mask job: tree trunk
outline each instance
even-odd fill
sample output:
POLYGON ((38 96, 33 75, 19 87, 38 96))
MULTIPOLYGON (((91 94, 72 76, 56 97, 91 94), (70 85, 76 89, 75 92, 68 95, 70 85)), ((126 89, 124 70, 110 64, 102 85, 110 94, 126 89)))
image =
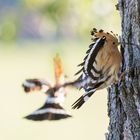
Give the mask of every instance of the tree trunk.
POLYGON ((140 140, 140 0, 118 0, 118 6, 120 13, 122 21, 121 26, 122 24, 122 32, 121 41, 122 46, 121 48, 123 59, 122 65, 121 72, 126 72, 126 74, 121 82, 116 85, 113 85, 110 89, 109 87, 108 106, 108 114, 110 118, 109 129, 109 133, 107 137, 107 140, 140 140))

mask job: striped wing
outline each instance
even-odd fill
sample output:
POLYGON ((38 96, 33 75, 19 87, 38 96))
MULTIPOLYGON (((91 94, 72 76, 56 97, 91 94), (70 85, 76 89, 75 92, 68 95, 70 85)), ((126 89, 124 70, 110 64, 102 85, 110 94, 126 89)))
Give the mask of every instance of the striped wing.
POLYGON ((37 121, 50 120, 58 120, 67 118, 72 117, 60 104, 52 103, 47 103, 47 101, 44 105, 37 110, 32 113, 29 115, 25 117, 23 117, 29 120, 37 121))
POLYGON ((96 60, 96 57, 101 48, 103 47, 106 40, 106 39, 104 36, 103 38, 99 38, 96 42, 90 45, 90 49, 87 51, 87 55, 84 59, 84 62, 79 66, 83 66, 81 70, 82 71, 82 75, 78 78, 81 82, 81 89, 82 87, 85 91, 84 95, 83 95, 77 100, 76 100, 72 106, 73 109, 78 109, 91 97, 98 87, 102 87, 100 86, 104 85, 104 81, 108 78, 104 78, 104 76, 102 76, 102 69, 96 69, 98 68, 98 64, 96 60))
POLYGON ((81 79, 85 79, 86 80, 88 76, 88 80, 89 79, 89 77, 93 84, 94 83, 95 83, 101 79, 102 79, 102 69, 99 68, 96 60, 96 57, 101 48, 103 47, 106 40, 106 39, 107 38, 104 37, 100 38, 94 43, 89 46, 89 51, 88 49, 87 54, 85 58, 84 57, 84 62, 79 65, 80 66, 82 66, 82 68, 78 73, 77 71, 76 75, 80 73, 81 71, 82 73, 80 77, 81 79))

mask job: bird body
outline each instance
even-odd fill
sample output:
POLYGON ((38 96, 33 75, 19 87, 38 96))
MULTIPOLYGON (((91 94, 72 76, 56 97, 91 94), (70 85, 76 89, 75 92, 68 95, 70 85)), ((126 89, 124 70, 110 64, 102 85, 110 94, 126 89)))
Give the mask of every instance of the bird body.
POLYGON ((82 66, 82 69, 77 73, 76 74, 82 73, 78 79, 77 82, 79 82, 79 84, 85 91, 85 93, 72 105, 74 110, 76 107, 77 109, 81 107, 91 96, 95 91, 101 89, 105 88, 118 81, 118 74, 121 62, 121 55, 117 47, 118 47, 119 43, 117 38, 115 35, 115 34, 106 33, 102 30, 101 29, 98 33, 96 29, 93 29, 92 33, 93 37, 92 40, 93 38, 94 43, 93 43, 89 46, 89 50, 87 51, 87 55, 84 59, 84 62, 79 65, 82 66))

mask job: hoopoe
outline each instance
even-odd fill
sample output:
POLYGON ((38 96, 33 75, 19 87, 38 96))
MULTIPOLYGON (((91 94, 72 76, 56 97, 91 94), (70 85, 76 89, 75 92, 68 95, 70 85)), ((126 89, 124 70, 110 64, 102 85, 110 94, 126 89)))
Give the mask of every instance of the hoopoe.
POLYGON ((118 49, 119 41, 118 43, 117 35, 115 35, 112 31, 111 33, 105 32, 102 30, 97 31, 97 29, 93 28, 93 29, 91 32, 93 43, 89 46, 89 50, 85 53, 87 54, 85 58, 84 59, 83 63, 79 64, 79 66, 82 66, 82 69, 76 73, 76 75, 80 73, 81 73, 80 77, 77 80, 77 84, 79 81, 79 86, 84 89, 85 92, 72 106, 73 109, 77 108, 78 109, 92 96, 95 91, 101 89, 105 88, 118 81, 118 74, 122 59, 121 54, 118 49))
POLYGON ((56 56, 54 59, 55 73, 55 77, 56 83, 54 86, 52 85, 48 82, 44 80, 40 79, 27 79, 22 85, 26 93, 30 93, 32 91, 42 91, 47 95, 47 99, 44 105, 40 108, 35 111, 31 114, 25 117, 27 119, 36 121, 49 120, 58 120, 70 117, 73 117, 63 108, 62 104, 64 101, 65 100, 66 92, 65 87, 68 85, 65 85, 65 81, 62 64, 60 59, 59 56, 56 56))

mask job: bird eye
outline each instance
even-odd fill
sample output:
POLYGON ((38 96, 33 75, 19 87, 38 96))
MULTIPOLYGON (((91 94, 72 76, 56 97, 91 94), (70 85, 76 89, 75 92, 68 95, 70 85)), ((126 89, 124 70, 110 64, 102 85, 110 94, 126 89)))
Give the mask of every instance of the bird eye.
POLYGON ((115 43, 116 42, 113 42, 113 46, 115 43))

